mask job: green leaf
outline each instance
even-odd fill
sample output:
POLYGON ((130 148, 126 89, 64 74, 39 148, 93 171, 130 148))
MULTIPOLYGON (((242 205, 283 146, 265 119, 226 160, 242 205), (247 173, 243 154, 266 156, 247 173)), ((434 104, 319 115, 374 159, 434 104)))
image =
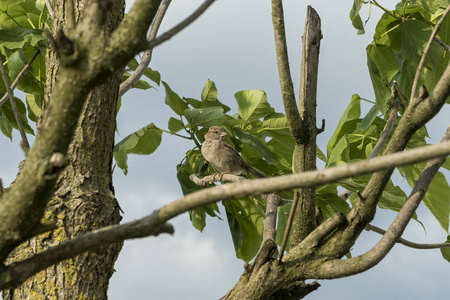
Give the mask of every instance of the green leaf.
MULTIPOLYGON (((17 87, 20 90, 26 93, 37 95, 44 95, 44 88, 43 84, 32 75, 33 70, 30 72, 26 73, 20 80, 17 87)), ((7 64, 8 75, 10 78, 11 82, 15 79, 25 66, 27 62, 26 58, 23 51, 19 49, 9 56, 7 64)))
POLYGON ((183 115, 185 110, 189 108, 188 107, 187 103, 180 98, 179 95, 172 91, 168 84, 166 82, 162 81, 163 86, 164 85, 166 93, 165 102, 175 113, 181 116, 183 115))
POLYGON ((245 121, 259 119, 271 114, 274 113, 274 109, 270 107, 267 101, 266 93, 261 90, 247 90, 238 92, 234 96, 237 101, 238 105, 239 116, 245 121))
POLYGON ((123 170, 124 174, 127 174, 128 169, 127 162, 128 154, 133 154, 148 155, 152 153, 157 149, 161 142, 162 131, 158 128, 153 124, 153 123, 129 135, 121 141, 115 145, 114 150, 114 157, 118 166, 123 170))
MULTIPOLYGON (((443 258, 449 262, 450 262, 450 248, 441 248, 440 250, 443 257, 443 258)), ((450 243, 450 236, 447 236, 447 239, 445 243, 450 243)))
POLYGON ((327 152, 330 154, 336 143, 341 139, 343 135, 353 132, 350 127, 355 125, 355 121, 360 122, 357 120, 360 116, 361 112, 360 106, 360 102, 361 98, 356 93, 352 97, 350 102, 343 114, 339 122, 333 135, 330 139, 327 145, 327 152), (350 122, 348 121, 353 121, 350 126, 348 126, 350 122))
POLYGON ((168 122, 168 128, 171 133, 176 133, 183 129, 184 129, 184 125, 182 121, 178 119, 176 119, 172 117, 171 116, 168 122))
MULTIPOLYGON (((11 103, 9 100, 3 104, 0 108, 1 115, 0 117, 2 120, 0 121, 1 127, 2 132, 8 137, 12 140, 12 130, 13 128, 18 130, 18 126, 12 108, 11 103)), ((24 103, 18 98, 14 97, 15 101, 20 117, 24 130, 27 133, 34 135, 33 129, 29 126, 28 121, 26 109, 24 103)))
POLYGON ((258 251, 262 242, 263 224, 264 215, 261 210, 257 207, 255 203, 248 198, 242 199, 228 200, 222 202, 226 209, 228 222, 230 226, 230 230, 232 235, 237 257, 247 262, 254 258, 258 251))
POLYGON ((33 47, 37 45, 39 41, 46 42, 46 37, 42 30, 35 29, 15 28, 7 29, 0 30, 0 44, 5 47, 12 50, 19 49, 23 48, 26 44, 33 46, 33 47))
POLYGON ((214 82, 208 79, 205 83, 205 84, 201 93, 201 100, 204 101, 216 101, 217 99, 218 92, 214 82))
POLYGON ((365 117, 361 120, 361 130, 364 131, 372 124, 379 112, 379 110, 377 106, 375 104, 369 111, 365 117))
POLYGON ((46 16, 40 20, 41 11, 36 7, 36 0, 9 0, 7 1, 0 1, 0 29, 15 28, 19 27, 22 28, 36 28, 40 26, 39 21, 46 21, 46 16))
MULTIPOLYGON (((142 80, 138 80, 133 86, 133 88, 135 88, 145 90, 152 88, 155 88, 146 82, 147 81, 142 80)), ((124 74, 123 72, 122 82, 123 82, 128 79, 131 75, 130 73, 126 72, 124 74)))
MULTIPOLYGON (((277 224, 276 241, 277 245, 281 246, 285 231, 287 222, 290 212, 292 205, 292 203, 288 203, 286 204, 278 207, 277 212, 278 217, 277 220, 277 224)), ((289 239, 290 239, 290 235, 289 235, 285 250, 287 252, 289 252, 290 248, 290 244, 289 239)))
POLYGON ((386 106, 391 95, 390 82, 393 77, 398 71, 399 66, 398 65, 397 59, 393 51, 389 47, 382 45, 371 44, 366 47, 367 57, 367 63, 371 80, 376 98, 376 105, 383 115, 386 111, 386 106))
POLYGON ((40 116, 43 99, 43 95, 38 95, 28 94, 26 95, 26 99, 28 110, 28 118, 33 121, 37 122, 39 116, 40 116))
POLYGON ((364 1, 362 0, 354 0, 352 8, 350 12, 350 18, 352 22, 352 25, 356 28, 354 29, 358 29, 358 34, 360 35, 365 33, 364 26, 361 18, 359 14, 361 8, 364 1))
POLYGON ((277 131, 287 129, 289 129, 287 122, 287 119, 285 115, 281 113, 274 113, 267 116, 266 117, 263 122, 262 127, 264 131, 277 131))
POLYGON ((210 108, 192 109, 188 109, 184 111, 184 115, 188 121, 192 126, 197 126, 208 127, 214 125, 221 125, 226 118, 226 116, 223 112, 223 107, 208 107, 210 108))
POLYGON ((241 141, 243 144, 247 145, 252 149, 256 151, 270 164, 277 165, 279 162, 277 157, 275 154, 276 150, 269 146, 266 141, 246 131, 244 131, 238 128, 233 128, 233 130, 236 135, 241 141))
POLYGON ((328 219, 331 216, 337 212, 341 212, 346 214, 350 211, 350 207, 348 203, 344 200, 339 197, 337 191, 337 184, 330 184, 321 187, 317 189, 316 194, 316 203, 322 211, 323 216, 324 220, 328 219))

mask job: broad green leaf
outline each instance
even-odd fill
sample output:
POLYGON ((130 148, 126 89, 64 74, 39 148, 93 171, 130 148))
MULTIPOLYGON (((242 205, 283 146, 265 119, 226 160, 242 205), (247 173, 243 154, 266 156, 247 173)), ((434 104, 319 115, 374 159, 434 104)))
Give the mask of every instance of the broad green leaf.
POLYGON ((176 119, 172 117, 171 116, 168 122, 168 128, 171 133, 176 133, 183 129, 184 129, 184 125, 182 121, 178 119, 176 119))
POLYGON ((363 23, 359 14, 361 8, 364 1, 362 0, 354 0, 352 8, 350 12, 350 18, 354 27, 354 28, 358 29, 358 34, 364 34, 365 32, 363 23))
POLYGON ((274 113, 269 115, 265 118, 263 122, 262 127, 264 131, 272 131, 276 130, 276 131, 285 129, 289 129, 287 122, 286 116, 284 114, 280 113, 274 113))
MULTIPOLYGON (((437 172, 426 193, 423 199, 424 203, 437 220, 443 229, 448 232, 449 225, 450 203, 450 189, 447 180, 441 172, 437 172)), ((418 179, 426 163, 420 163, 411 165, 404 166, 398 169, 406 179, 409 185, 413 187, 418 179)))
POLYGON ((223 112, 223 107, 208 107, 210 108, 192 109, 187 109, 184 111, 184 115, 189 123, 193 126, 197 126, 208 127, 214 125, 221 125, 226 118, 226 116, 223 112))
POLYGON ((19 0, 8 0, 6 1, 0 1, 0 29, 15 28, 19 27, 22 28, 37 28, 39 25, 39 18, 41 13, 36 6, 36 0, 27 0, 23 1, 19 0))
POLYGON ((172 91, 168 84, 166 82, 162 81, 163 86, 164 84, 166 94, 165 101, 166 104, 177 114, 181 116, 183 115, 185 110, 189 108, 188 107, 187 103, 180 98, 179 95, 172 91))
POLYGON ((361 113, 360 102, 361 98, 356 93, 352 97, 350 102, 343 114, 339 122, 333 135, 330 139, 327 145, 327 152, 330 153, 331 151, 344 134, 354 131, 348 131, 347 128, 343 128, 348 121, 355 120, 359 118, 361 113))
POLYGON ((379 110, 377 106, 375 104, 369 111, 366 115, 361 121, 361 130, 364 131, 370 126, 375 119, 379 112, 379 110))
POLYGON ((46 37, 42 30, 36 29, 14 28, 6 29, 0 30, 0 44, 5 47, 12 50, 17 49, 23 48, 27 44, 33 46, 33 47, 37 45, 39 41, 46 42, 46 37))
POLYGON ((270 107, 270 104, 268 104, 266 94, 263 90, 246 90, 238 92, 234 95, 237 101, 238 105, 239 116, 245 121, 259 119, 271 114, 274 113, 274 109, 270 107))
MULTIPOLYGON (((30 70, 30 72, 26 73, 20 80, 17 87, 20 90, 26 93, 37 95, 44 95, 44 87, 42 83, 35 78, 32 74, 33 70, 30 70)), ((10 78, 11 82, 15 80, 17 76, 22 70, 25 66, 27 62, 26 58, 22 50, 20 49, 9 56, 7 64, 8 75, 10 78)))
POLYGON ((127 162, 128 154, 135 154, 148 155, 152 153, 157 149, 161 142, 162 131, 158 128, 157 128, 153 123, 131 134, 126 137, 121 141, 115 145, 114 150, 114 157, 118 166, 123 170, 124 174, 127 174, 128 169, 127 162))
POLYGON ((390 81, 397 72, 398 66, 397 58, 391 49, 383 45, 370 44, 366 49, 367 53, 367 64, 369 69, 369 73, 372 83, 376 99, 376 104, 381 113, 385 115, 387 103, 391 96, 390 81))
MULTIPOLYGON (((284 235, 288 218, 289 216, 292 205, 292 203, 288 203, 286 204, 278 207, 277 212, 277 217, 278 215, 277 222, 276 243, 280 246, 282 242, 284 235)), ((285 251, 289 253, 290 248, 289 235, 286 245, 285 251)))
MULTIPOLYGON (((133 88, 135 88, 145 90, 152 88, 155 88, 146 82, 147 81, 142 80, 138 80, 133 86, 133 88)), ((122 82, 123 82, 128 79, 131 75, 130 73, 126 72, 124 74, 123 72, 122 82)))
POLYGON ((40 116, 43 98, 43 97, 44 96, 40 95, 27 94, 26 96, 26 100, 28 109, 28 115, 29 119, 35 122, 37 122, 39 116, 40 116))
POLYGON ((349 144, 347 139, 344 135, 339 141, 333 148, 329 154, 328 157, 327 163, 327 167, 335 165, 338 162, 347 162, 350 160, 349 153, 349 144))
POLYGON ((217 99, 218 92, 214 82, 208 79, 205 83, 205 84, 201 93, 201 100, 204 101, 216 101, 217 99))
POLYGON ((227 218, 230 226, 230 230, 232 235, 237 257, 247 262, 254 258, 258 251, 262 242, 263 224, 264 215, 260 209, 256 206, 255 202, 248 198, 242 199, 228 200, 222 202, 226 209, 227 213, 227 218))
POLYGON ((268 163, 276 165, 278 164, 278 160, 275 154, 275 149, 273 149, 262 139, 245 131, 243 131, 238 128, 233 128, 233 130, 236 135, 241 141, 242 143, 247 145, 251 148, 258 152, 268 163))
POLYGON ((337 184, 330 184, 321 187, 317 189, 316 194, 316 203, 322 211, 323 216, 324 220, 328 219, 329 217, 333 215, 337 212, 341 212, 346 214, 350 211, 350 207, 348 203, 344 200, 339 197, 337 191, 337 184))
MULTIPOLYGON (((2 132, 8 137, 12 140, 12 128, 17 129, 19 128, 12 109, 11 103, 9 100, 3 104, 0 108, 1 116, 0 114, 1 122, 0 120, 1 128, 2 132)), ((20 117, 24 130, 27 133, 34 135, 33 129, 29 126, 28 121, 26 109, 24 103, 18 98, 14 97, 15 101, 20 117)), ((0 97, 4 95, 0 93, 0 97)))
MULTIPOLYGON (((450 248, 441 248, 440 250, 443 257, 443 258, 449 262, 450 262, 450 248)), ((445 243, 450 243, 450 236, 447 236, 447 239, 445 243)))

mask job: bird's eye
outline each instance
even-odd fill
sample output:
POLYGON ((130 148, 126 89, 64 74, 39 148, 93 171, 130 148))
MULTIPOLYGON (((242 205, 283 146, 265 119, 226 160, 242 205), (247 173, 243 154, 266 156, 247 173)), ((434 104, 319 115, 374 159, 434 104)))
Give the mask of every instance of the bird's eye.
POLYGON ((214 131, 214 133, 218 133, 218 131, 214 131))

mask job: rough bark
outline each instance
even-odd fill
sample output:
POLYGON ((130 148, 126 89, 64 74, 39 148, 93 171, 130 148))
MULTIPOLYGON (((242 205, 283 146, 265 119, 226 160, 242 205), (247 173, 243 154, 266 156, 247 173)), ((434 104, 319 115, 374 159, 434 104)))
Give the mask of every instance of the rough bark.
MULTIPOLYGON (((56 224, 56 229, 33 238, 19 246, 9 257, 7 263, 24 259, 55 245, 91 230, 118 223, 121 219, 112 184, 112 172, 111 168, 113 153, 115 123, 119 84, 121 76, 118 74, 113 76, 89 93, 72 142, 66 155, 67 167, 57 179, 55 191, 46 209, 42 224, 56 224)), ((41 271, 16 289, 3 291, 3 299, 48 299, 52 298, 67 299, 106 299, 109 279, 113 273, 113 266, 122 244, 118 243, 82 254, 41 271)), ((47 105, 59 74, 60 63, 54 49, 48 51, 47 70, 46 99, 40 123, 44 125, 47 105)), ((115 1, 104 27, 99 31, 106 36, 119 23, 123 16, 123 1, 115 1)), ((54 35, 64 26, 63 21, 68 13, 63 1, 55 1, 54 35)), ((82 16, 85 1, 77 1, 75 7, 75 18, 78 22, 82 16)), ((70 28, 63 28, 70 35, 70 28)))

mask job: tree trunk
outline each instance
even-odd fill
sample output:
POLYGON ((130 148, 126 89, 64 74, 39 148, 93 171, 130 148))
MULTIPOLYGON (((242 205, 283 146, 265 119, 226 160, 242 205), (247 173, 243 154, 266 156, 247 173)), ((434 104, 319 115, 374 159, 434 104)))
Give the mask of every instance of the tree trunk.
MULTIPOLYGON (((84 110, 79 120, 77 129, 67 154, 68 165, 57 181, 54 194, 47 207, 42 223, 56 225, 56 229, 38 236, 21 245, 9 256, 8 263, 21 260, 83 233, 120 222, 121 218, 112 183, 112 166, 116 112, 121 73, 111 77, 101 85, 92 90, 88 97, 84 110)), ((3 291, 3 299, 81 299, 106 299, 109 280, 114 271, 114 263, 122 246, 120 243, 88 252, 62 262, 38 273, 16 289, 3 291)), ((47 63, 47 79, 44 103, 41 118, 45 118, 46 105, 51 99, 52 90, 58 76, 59 64, 55 51, 49 49, 47 63)), ((124 1, 113 1, 113 7, 101 32, 108 34, 115 28, 123 17, 124 1)), ((55 16, 53 32, 54 36, 62 28, 70 38, 70 33, 63 21, 67 20, 65 8, 67 1, 56 0, 54 4, 55 16)), ((85 0, 75 2, 75 22, 82 18, 85 0)))

